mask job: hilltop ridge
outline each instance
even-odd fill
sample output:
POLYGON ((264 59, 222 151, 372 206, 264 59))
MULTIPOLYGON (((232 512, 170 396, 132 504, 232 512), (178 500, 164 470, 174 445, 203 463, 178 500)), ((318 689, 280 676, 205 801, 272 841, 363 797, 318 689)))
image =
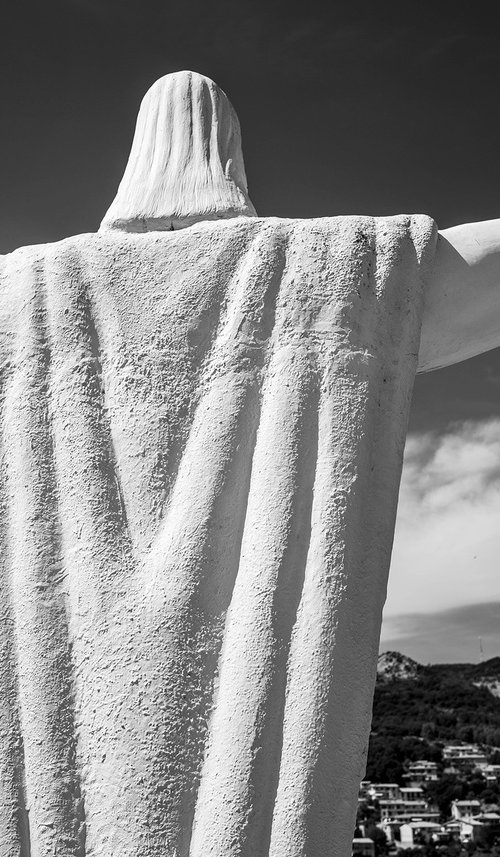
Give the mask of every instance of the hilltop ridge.
POLYGON ((457 674, 473 681, 493 682, 500 681, 500 656, 496 656, 478 663, 469 663, 433 664, 423 665, 406 655, 396 651, 388 650, 378 655, 377 678, 383 680, 387 679, 392 680, 406 678, 414 678, 423 671, 441 672, 445 671, 450 674, 457 674))
POLYGON ((411 658, 396 651, 387 651, 379 655, 377 670, 377 676, 378 680, 389 680, 415 678, 422 665, 411 658))

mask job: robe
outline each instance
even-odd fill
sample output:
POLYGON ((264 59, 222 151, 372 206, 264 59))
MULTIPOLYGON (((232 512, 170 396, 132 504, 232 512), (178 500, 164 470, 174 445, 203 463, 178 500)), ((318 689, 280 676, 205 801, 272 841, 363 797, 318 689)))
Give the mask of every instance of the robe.
POLYGON ((78 236, 53 244, 23 248, 1 259, 0 338, 1 390, 0 857, 350 857, 359 783, 365 767, 380 632, 412 386, 416 370, 425 283, 434 253, 436 225, 424 215, 385 218, 345 217, 304 220, 245 218, 199 223, 181 231, 125 234, 118 231, 78 236))

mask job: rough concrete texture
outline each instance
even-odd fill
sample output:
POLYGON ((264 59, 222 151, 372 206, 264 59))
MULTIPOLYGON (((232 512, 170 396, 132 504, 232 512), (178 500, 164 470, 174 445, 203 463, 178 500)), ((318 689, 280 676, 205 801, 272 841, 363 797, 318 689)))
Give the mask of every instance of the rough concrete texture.
POLYGON ((378 219, 351 217, 303 221, 239 217, 171 232, 136 234, 110 231, 17 251, 1 260, 1 455, 0 856, 187 857, 349 857, 358 785, 364 770, 379 636, 411 390, 417 361, 422 305, 422 281, 434 248, 434 223, 421 216, 378 219))

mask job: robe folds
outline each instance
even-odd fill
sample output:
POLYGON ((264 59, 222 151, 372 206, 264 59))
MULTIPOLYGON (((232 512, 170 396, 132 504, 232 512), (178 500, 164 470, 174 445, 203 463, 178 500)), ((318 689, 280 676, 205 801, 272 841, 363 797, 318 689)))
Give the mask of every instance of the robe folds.
POLYGON ((365 766, 379 638, 411 392, 416 370, 425 279, 433 257, 436 229, 425 215, 384 218, 348 217, 297 220, 246 218, 198 224, 177 232, 130 234, 112 231, 74 237, 55 244, 24 248, 1 259, 0 336, 1 388, 0 857, 349 857, 359 785, 365 766))

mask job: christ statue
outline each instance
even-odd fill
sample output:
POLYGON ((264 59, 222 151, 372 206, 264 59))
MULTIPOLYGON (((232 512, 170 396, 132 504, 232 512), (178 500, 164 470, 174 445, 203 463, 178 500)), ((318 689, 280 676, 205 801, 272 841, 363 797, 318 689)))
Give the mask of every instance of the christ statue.
POLYGON ((126 173, 98 232, 19 250, 0 258, 1 454, 0 515, 2 611, 0 638, 0 857, 350 857, 359 783, 364 775, 380 632, 414 373, 438 369, 500 345, 500 220, 471 224, 440 231, 427 215, 351 216, 311 219, 259 218, 248 196, 237 117, 224 93, 206 76, 181 71, 158 80, 143 99, 126 173))

